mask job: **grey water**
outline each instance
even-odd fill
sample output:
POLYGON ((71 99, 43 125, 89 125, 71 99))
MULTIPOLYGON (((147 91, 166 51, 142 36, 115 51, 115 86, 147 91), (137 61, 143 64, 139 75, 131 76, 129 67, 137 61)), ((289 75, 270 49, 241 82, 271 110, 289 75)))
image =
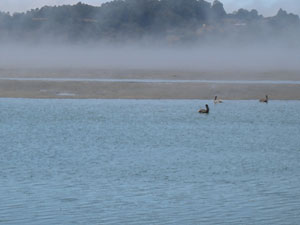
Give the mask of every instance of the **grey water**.
POLYGON ((226 84, 300 84, 300 81, 294 80, 199 80, 195 79, 191 80, 187 79, 183 80, 175 79, 116 79, 94 78, 26 78, 14 77, 16 78, 8 77, 1 77, 0 80, 26 81, 42 81, 65 82, 71 81, 78 82, 92 82, 115 83, 203 83, 226 84))
POLYGON ((270 101, 267 105, 256 101, 227 101, 222 104, 215 105, 211 102, 192 100, 54 100, 0 99, 0 224, 10 225, 14 224, 54 224, 222 224, 300 224, 300 101, 270 101), (209 115, 202 115, 196 112, 207 103, 210 105, 211 111, 209 115))

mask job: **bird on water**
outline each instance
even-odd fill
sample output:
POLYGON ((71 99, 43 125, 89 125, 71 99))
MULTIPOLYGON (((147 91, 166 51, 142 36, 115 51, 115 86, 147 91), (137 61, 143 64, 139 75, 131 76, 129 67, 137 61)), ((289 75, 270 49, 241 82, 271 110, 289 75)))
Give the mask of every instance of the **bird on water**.
POLYGON ((266 95, 265 98, 258 100, 263 103, 268 103, 268 95, 266 95))
POLYGON ((215 104, 222 103, 223 103, 223 101, 219 99, 216 99, 219 97, 215 96, 214 101, 215 104))
POLYGON ((206 105, 206 109, 201 109, 197 112, 204 114, 208 114, 209 112, 209 107, 206 103, 205 107, 206 105))

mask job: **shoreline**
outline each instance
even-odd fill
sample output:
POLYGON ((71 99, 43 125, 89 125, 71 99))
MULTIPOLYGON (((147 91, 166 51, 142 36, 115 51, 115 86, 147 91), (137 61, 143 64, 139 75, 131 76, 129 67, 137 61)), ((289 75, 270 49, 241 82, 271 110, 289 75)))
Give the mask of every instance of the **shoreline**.
POLYGON ((288 84, 292 85, 296 84, 300 84, 300 81, 296 80, 297 81, 291 80, 193 80, 163 79, 125 79, 119 78, 121 79, 95 78, 49 78, 51 77, 39 78, 34 77, 26 78, 14 78, 0 77, 0 81, 33 81, 56 82, 91 82, 114 83, 168 83, 190 83, 213 84, 263 84, 267 85, 276 84, 288 84))
MULTIPOLYGON (((144 101, 186 101, 211 101, 212 104, 216 104, 212 101, 215 99, 200 99, 202 98, 194 99, 186 99, 172 98, 174 99, 164 98, 157 99, 151 98, 65 98, 45 97, 0 97, 0 100, 11 99, 22 99, 27 100, 25 99, 32 100, 121 100, 119 101, 125 100, 144 101)), ((223 99, 222 97, 222 101, 230 102, 231 101, 257 101, 258 103, 264 104, 259 101, 259 99, 223 99)), ((269 102, 274 101, 274 102, 278 101, 287 102, 291 101, 292 102, 296 102, 300 101, 300 99, 270 99, 269 97, 269 102)), ((263 103, 267 105, 269 103, 263 103)), ((223 104, 221 103, 216 103, 219 104, 223 104)))
POLYGON ((160 71, 156 70, 102 69, 82 69, 78 70, 38 69, 34 70, 24 69, 0 69, 0 98, 21 98, 50 99, 201 99, 206 100, 213 99, 215 95, 224 100, 257 100, 268 94, 271 100, 300 100, 300 71, 189 71, 160 71))
POLYGON ((261 83, 257 84, 223 83, 146 83, 124 82, 101 82, 79 81, 37 81, 7 80, 0 80, 0 98, 33 98, 42 99, 46 98, 53 99, 204 99, 202 100, 211 99, 216 95, 225 100, 253 100, 262 98, 267 94, 274 100, 300 100, 300 84, 269 84, 261 83))

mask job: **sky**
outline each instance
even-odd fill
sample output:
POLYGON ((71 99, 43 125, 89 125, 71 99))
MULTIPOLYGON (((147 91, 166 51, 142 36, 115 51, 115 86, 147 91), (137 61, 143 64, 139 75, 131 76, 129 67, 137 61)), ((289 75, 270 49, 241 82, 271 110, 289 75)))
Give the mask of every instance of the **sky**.
MULTIPOLYGON (((224 6, 227 12, 231 12, 240 8, 251 9, 256 9, 262 14, 266 16, 270 16, 275 15, 279 8, 285 9, 289 12, 295 13, 300 15, 300 0, 221 0, 224 4, 224 6)), ((14 12, 23 12, 33 8, 37 8, 41 7, 45 5, 54 5, 71 4, 75 4, 79 1, 87 4, 94 5, 100 5, 109 0, 0 0, 0 11, 9 12, 13 13, 14 12)), ((214 0, 206 0, 211 2, 214 0)))

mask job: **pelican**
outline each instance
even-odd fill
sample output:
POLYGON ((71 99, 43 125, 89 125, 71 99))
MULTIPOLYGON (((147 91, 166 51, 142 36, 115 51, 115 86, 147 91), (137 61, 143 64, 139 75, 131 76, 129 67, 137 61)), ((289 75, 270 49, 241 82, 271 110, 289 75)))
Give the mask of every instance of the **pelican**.
POLYGON ((258 100, 263 103, 268 103, 268 95, 266 95, 265 98, 258 100))
POLYGON ((219 99, 217 99, 217 96, 215 96, 214 101, 215 104, 222 103, 223 103, 223 101, 219 99))
POLYGON ((209 107, 206 103, 205 107, 206 105, 206 109, 201 109, 197 112, 204 114, 208 114, 209 112, 209 107))

